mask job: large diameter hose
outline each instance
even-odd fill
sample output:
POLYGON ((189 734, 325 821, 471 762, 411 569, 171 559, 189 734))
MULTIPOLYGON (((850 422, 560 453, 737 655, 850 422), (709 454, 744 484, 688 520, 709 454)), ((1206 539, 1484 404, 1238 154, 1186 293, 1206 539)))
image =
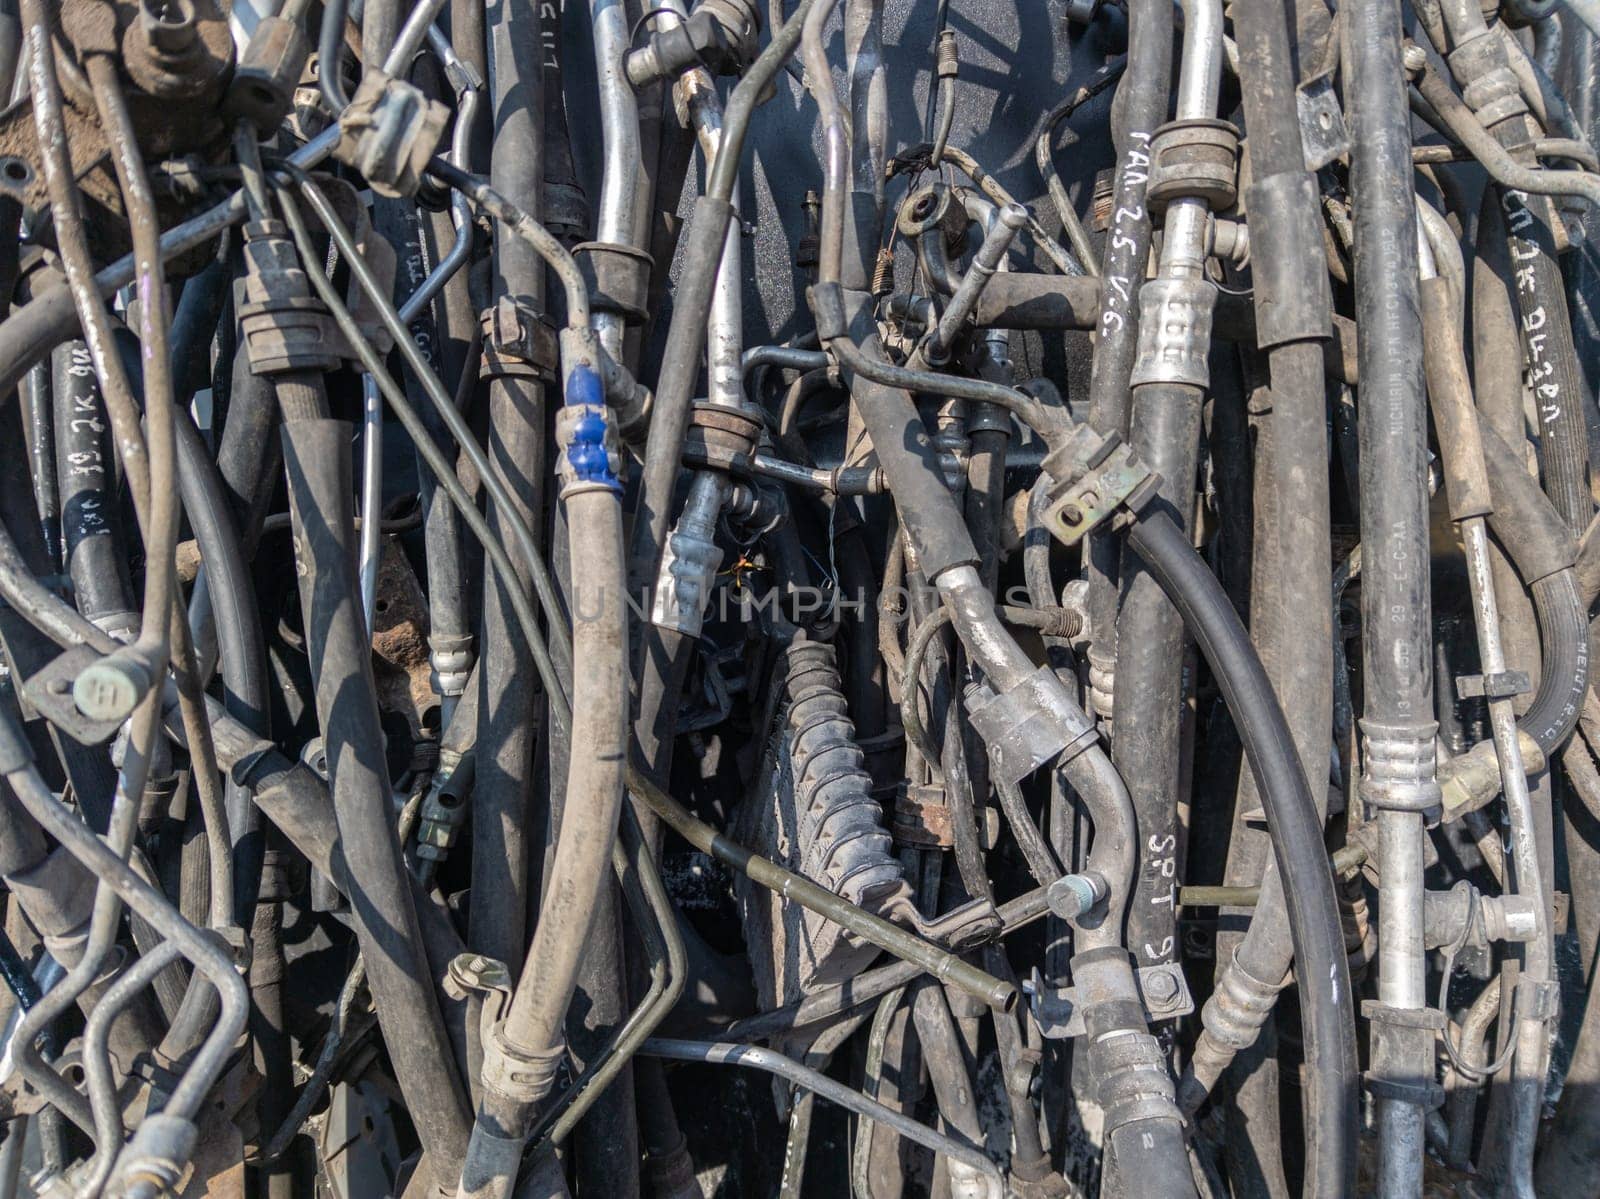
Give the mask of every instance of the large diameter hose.
POLYGON ((462 1198, 510 1194, 537 1104, 548 1094, 564 1054, 562 1033, 603 888, 610 883, 609 867, 622 803, 628 744, 628 683, 625 562, 619 486, 607 462, 601 390, 588 334, 570 328, 562 335, 567 403, 562 415, 564 489, 562 498, 573 539, 585 552, 572 554, 573 622, 573 701, 569 721, 571 746, 561 827, 532 944, 506 1014, 485 1047, 484 1086, 458 1188, 462 1198))
POLYGON ((1239 732, 1264 805, 1279 877, 1284 881, 1284 896, 1299 984, 1306 1066, 1306 1194, 1334 1196, 1349 1194, 1354 1186, 1357 1069, 1354 1002, 1333 880, 1322 838, 1321 821, 1293 746, 1293 739, 1270 682, 1225 592, 1180 530, 1163 511, 1148 511, 1129 532, 1129 541, 1181 614, 1209 663, 1239 732))
POLYGON ((399 1082, 407 1093, 428 1096, 428 1103, 413 1106, 412 1115, 439 1185, 453 1186, 466 1151, 468 1119, 465 1096, 431 982, 416 912, 396 833, 367 637, 357 598, 349 449, 353 435, 347 422, 313 419, 286 419, 282 440, 297 541, 309 656, 315 676, 317 712, 332 782, 333 800, 358 938, 371 980, 380 1026, 399 1082))
MULTIPOLYGON (((1270 0, 1250 0, 1235 13, 1252 182, 1248 197, 1256 264, 1253 274, 1258 339, 1267 356, 1271 379, 1270 452, 1258 452, 1257 494, 1274 498, 1256 511, 1276 524, 1255 546, 1252 613, 1266 667, 1289 723, 1319 820, 1325 815, 1327 756, 1332 716, 1332 630, 1327 431, 1321 341, 1328 336, 1330 308, 1314 179, 1305 171, 1301 135, 1294 109, 1294 74, 1285 11, 1270 0)), ((1243 938, 1218 937, 1219 984, 1202 1017, 1204 1028, 1181 1089, 1186 1108, 1193 1110, 1258 1018, 1263 1021, 1294 956, 1284 906, 1284 884, 1260 836, 1249 829, 1243 815, 1260 805, 1254 775, 1247 772, 1239 783, 1225 882, 1262 885, 1262 895, 1243 938), (1231 1022, 1237 1035, 1224 1045, 1216 1034, 1231 1022), (1255 1002, 1228 1007, 1227 999, 1248 992, 1255 1002)), ((1270 1097, 1265 1111, 1249 1111, 1246 1120, 1277 1123, 1278 1107, 1270 1097)), ((1237 1098, 1244 1107, 1254 1090, 1241 1082, 1237 1098)))
POLYGON ((1421 1194, 1426 1094, 1416 1080, 1432 1078, 1434 1033, 1419 1021, 1428 1004, 1423 929, 1425 820, 1440 801, 1435 777, 1426 444, 1416 205, 1412 176, 1411 129, 1401 62, 1403 31, 1399 0, 1353 0, 1343 12, 1346 19, 1346 101, 1352 122, 1351 158, 1359 375, 1360 526, 1364 561, 1384 564, 1362 576, 1362 628, 1365 706, 1360 723, 1365 747, 1361 794, 1376 814, 1381 901, 1378 1002, 1368 1010, 1374 1027, 1372 1073, 1385 1090, 1378 1101, 1380 1191, 1398 1196, 1421 1194))
MULTIPOLYGON (((1152 235, 1152 224, 1145 202, 1152 134, 1167 116, 1172 50, 1173 5, 1167 0, 1134 0, 1130 3, 1128 67, 1117 92, 1114 116, 1119 117, 1119 156, 1113 184, 1114 227, 1107 239, 1100 274, 1102 283, 1090 380, 1090 422, 1099 432, 1125 434, 1128 428, 1131 378, 1138 342, 1137 281, 1144 277, 1152 235)), ((1090 625, 1096 632, 1090 655, 1092 666, 1103 675, 1113 668, 1117 652, 1115 635, 1120 539, 1098 535, 1089 541, 1087 573, 1090 583, 1090 625)))

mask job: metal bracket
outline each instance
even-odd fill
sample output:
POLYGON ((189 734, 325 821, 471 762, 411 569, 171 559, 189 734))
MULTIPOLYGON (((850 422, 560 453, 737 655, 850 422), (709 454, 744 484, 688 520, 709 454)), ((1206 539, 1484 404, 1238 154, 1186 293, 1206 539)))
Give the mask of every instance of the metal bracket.
POLYGON ((122 726, 123 720, 96 720, 85 715, 78 707, 73 697, 73 683, 82 671, 100 661, 103 655, 86 644, 64 651, 22 684, 23 694, 41 715, 82 744, 92 746, 108 742, 122 726))
POLYGON ((1552 980, 1542 981, 1523 976, 1517 979, 1515 994, 1515 1006, 1518 1019, 1524 1019, 1547 1022, 1555 1018, 1560 1008, 1560 984, 1552 980))
POLYGON ((1078 425, 1053 449, 1043 462, 1044 471, 1062 483, 1051 490, 1050 501, 1045 513, 1045 524, 1063 544, 1073 545, 1124 505, 1135 511, 1156 493, 1160 477, 1143 464, 1117 433, 1099 435, 1086 425, 1078 425))
POLYGON ((1531 679, 1525 671, 1508 670, 1485 675, 1462 675, 1457 677, 1457 691, 1460 698, 1485 698, 1489 700, 1500 700, 1527 693, 1532 690, 1531 679))
POLYGON ((1347 154, 1350 147, 1350 136, 1334 87, 1332 73, 1307 80, 1297 88, 1296 101, 1306 170, 1314 172, 1347 154))
MULTIPOLYGON (((1139 968, 1135 974, 1135 982, 1146 1019, 1153 1022, 1173 1019, 1193 1012, 1195 1005, 1180 963, 1162 963, 1139 968)), ((1029 992, 1031 1010, 1043 1036, 1049 1039, 1067 1039, 1084 1035, 1086 1030, 1074 987, 1050 988, 1044 986, 1036 968, 1025 989, 1029 992)))

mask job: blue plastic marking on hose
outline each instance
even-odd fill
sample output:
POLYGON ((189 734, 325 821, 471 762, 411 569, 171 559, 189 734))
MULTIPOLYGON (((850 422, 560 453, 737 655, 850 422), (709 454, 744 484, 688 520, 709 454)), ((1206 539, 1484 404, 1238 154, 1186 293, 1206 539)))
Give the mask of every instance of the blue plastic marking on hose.
POLYGON ((597 373, 586 366, 579 365, 571 372, 566 385, 565 400, 567 407, 582 409, 582 414, 574 424, 566 455, 575 480, 584 483, 599 483, 617 492, 621 492, 621 484, 611 467, 610 458, 606 448, 606 425, 603 390, 597 373))
POLYGON ((587 365, 579 364, 573 368, 566 382, 564 401, 569 406, 579 405, 601 407, 604 403, 604 393, 601 380, 597 372, 587 365))

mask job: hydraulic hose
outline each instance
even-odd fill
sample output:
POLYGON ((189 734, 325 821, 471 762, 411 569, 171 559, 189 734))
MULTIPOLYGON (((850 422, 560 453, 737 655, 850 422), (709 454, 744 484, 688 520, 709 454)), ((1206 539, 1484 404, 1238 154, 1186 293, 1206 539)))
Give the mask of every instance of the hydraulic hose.
MULTIPOLYGON (((1122 604, 1116 616, 1116 660, 1112 710, 1113 762, 1126 781, 1138 819, 1140 871, 1129 911, 1128 942, 1141 967, 1174 961, 1178 953, 1175 892, 1184 851, 1178 813, 1185 770, 1181 723, 1184 711, 1184 628, 1179 615, 1137 560, 1122 561, 1122 604)), ((1156 277, 1140 289, 1141 337, 1133 369, 1129 440, 1136 455, 1161 477, 1161 499, 1180 528, 1189 525, 1194 507, 1202 405, 1209 378, 1203 358, 1181 347, 1183 341, 1205 335, 1194 323, 1214 305, 1216 289, 1204 276, 1204 230, 1211 202, 1201 195, 1172 196, 1164 214, 1162 247, 1156 277)), ((1187 0, 1175 111, 1179 122, 1215 119, 1223 64, 1221 0, 1187 0)))
MULTIPOLYGON (((1129 46, 1126 69, 1113 107, 1119 156, 1113 181, 1114 229, 1107 238, 1099 276, 1101 288, 1090 379, 1090 424, 1099 432, 1127 435, 1130 412, 1130 382, 1138 345, 1137 282, 1144 277, 1152 236, 1152 226, 1145 200, 1153 132, 1167 117, 1171 69, 1173 6, 1168 0, 1132 0, 1128 8, 1129 46)), ((1089 651, 1091 673, 1105 682, 1090 694, 1100 715, 1110 716, 1112 696, 1110 681, 1115 670, 1120 538, 1099 534, 1090 540, 1085 571, 1090 583, 1090 622, 1095 640, 1089 651)))
MULTIPOLYGON (((530 648, 511 632, 516 625, 508 590, 529 591, 531 562, 513 557, 516 574, 504 579, 489 571, 484 578, 481 624, 483 645, 504 646, 503 652, 483 656, 478 673, 479 750, 472 799, 474 843, 468 938, 475 948, 518 972, 526 949, 532 861, 535 691, 526 684, 534 669, 530 648)), ((541 19, 538 6, 502 5, 489 10, 487 38, 494 135, 490 184, 536 221, 542 209, 544 124, 541 19)), ((513 521, 542 532, 543 463, 547 458, 545 391, 532 366, 513 355, 486 354, 489 422, 485 450, 504 489, 487 508, 492 533, 508 542, 513 521)), ((544 313, 545 266, 529 245, 502 224, 496 224, 493 289, 523 307, 530 322, 544 313)))
MULTIPOLYGON (((1129 540, 1180 612, 1210 665, 1239 732, 1266 814, 1297 966, 1306 1064, 1306 1194, 1346 1195, 1353 1190, 1356 1100, 1355 1008, 1332 876, 1322 838, 1321 821, 1293 746, 1293 738, 1264 669, 1224 591, 1180 530, 1162 510, 1148 508, 1129 532, 1129 540)), ((1281 982, 1282 974, 1265 982, 1271 987, 1281 982)))
POLYGON ((1361 794, 1377 810, 1377 868, 1381 883, 1378 1002, 1368 1013, 1377 1028, 1371 1071, 1385 1088, 1378 1104, 1380 1190, 1398 1197, 1421 1194, 1425 1095, 1417 1083, 1433 1074, 1433 1035, 1417 1023, 1417 1013, 1428 1007, 1423 929, 1423 864, 1426 815, 1440 804, 1434 769, 1435 724, 1430 654, 1430 593, 1426 475, 1426 411, 1423 381, 1416 204, 1412 185, 1411 134, 1401 57, 1401 15, 1397 0, 1355 0, 1346 11, 1346 105, 1351 118, 1359 372, 1360 521, 1364 561, 1386 563, 1386 569, 1363 573, 1362 614, 1365 710, 1360 724, 1366 748, 1361 794))
POLYGON ((352 431, 345 422, 303 417, 284 420, 284 456, 298 544, 301 597, 338 830, 350 883, 351 907, 387 1047, 402 1087, 431 1099, 412 1112, 439 1186, 453 1187, 466 1152, 469 1123, 463 1090, 423 954, 417 913, 396 838, 369 649, 357 598, 349 449, 352 431))
POLYGON ((681 258, 688 264, 679 281, 658 382, 636 509, 629 578, 631 583, 647 585, 655 579, 671 516, 671 499, 688 427, 689 403, 698 371, 705 324, 709 314, 716 272, 732 214, 732 189, 755 103, 797 48, 805 20, 819 0, 801 0, 783 26, 773 29, 770 41, 733 90, 726 105, 720 148, 704 192, 697 200, 681 258))
POLYGON ((628 738, 625 557, 619 486, 607 462, 601 388, 592 336, 569 329, 563 339, 566 402, 558 432, 563 441, 563 505, 575 540, 593 552, 572 555, 573 658, 584 667, 575 673, 570 724, 572 740, 561 826, 527 963, 494 1035, 485 1046, 484 1086, 458 1190, 462 1196, 509 1194, 536 1106, 548 1093, 563 1055, 563 1028, 602 888, 611 882, 608 870, 623 794, 628 738))
POLYGON ((52 354, 52 380, 63 549, 76 605, 85 616, 116 634, 130 633, 138 626, 131 604, 124 541, 117 513, 116 478, 103 401, 86 344, 74 341, 58 347, 52 354))

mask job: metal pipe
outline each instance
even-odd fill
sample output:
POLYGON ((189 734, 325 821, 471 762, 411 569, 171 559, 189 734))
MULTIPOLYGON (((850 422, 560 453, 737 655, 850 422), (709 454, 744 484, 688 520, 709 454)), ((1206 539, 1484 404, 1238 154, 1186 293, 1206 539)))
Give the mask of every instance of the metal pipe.
POLYGON ((871 1120, 883 1124, 905 1138, 944 1155, 974 1171, 987 1182, 989 1199, 999 1199, 1005 1192, 1004 1182, 993 1162, 982 1151, 928 1127, 774 1051, 755 1046, 727 1043, 691 1041, 655 1037, 646 1042, 641 1053, 692 1062, 746 1066, 772 1073, 871 1120))

